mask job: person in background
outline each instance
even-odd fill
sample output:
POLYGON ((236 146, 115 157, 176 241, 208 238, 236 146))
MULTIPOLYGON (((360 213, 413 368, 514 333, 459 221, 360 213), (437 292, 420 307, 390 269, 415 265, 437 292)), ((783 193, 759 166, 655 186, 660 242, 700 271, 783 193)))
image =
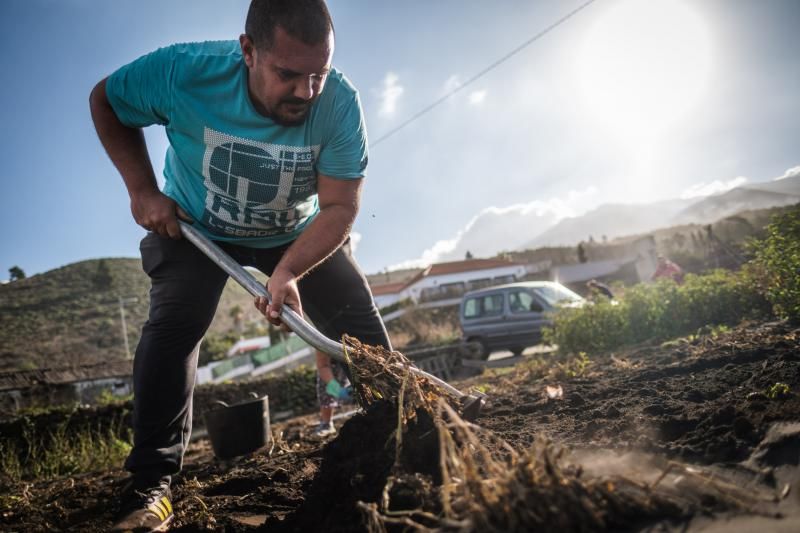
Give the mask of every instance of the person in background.
POLYGON ((342 402, 350 400, 352 395, 346 371, 343 364, 333 360, 327 355, 317 350, 316 356, 317 378, 317 397, 320 408, 320 421, 313 433, 314 437, 323 438, 334 435, 337 431, 332 419, 335 408, 342 402))
POLYGON ((657 267, 652 277, 652 280, 663 279, 670 279, 679 284, 683 281, 684 274, 680 266, 679 266, 662 255, 658 255, 657 260, 657 267))
POLYGON ((609 286, 605 284, 594 279, 592 279, 586 284, 590 292, 590 296, 593 296, 595 294, 600 294, 606 297, 610 300, 614 300, 614 295, 609 286))

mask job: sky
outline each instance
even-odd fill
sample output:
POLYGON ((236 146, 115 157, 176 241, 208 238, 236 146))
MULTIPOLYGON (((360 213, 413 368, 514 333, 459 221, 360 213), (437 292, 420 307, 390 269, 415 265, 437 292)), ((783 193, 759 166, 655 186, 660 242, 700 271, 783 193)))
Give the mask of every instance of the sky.
MULTIPOLYGON (((721 192, 734 186, 780 178, 800 172, 800 35, 800 2, 793 0, 597 0, 501 63, 502 59, 586 1, 460 0, 422 1, 329 0, 336 29, 334 64, 359 88, 372 147, 359 217, 354 226, 355 254, 365 273, 450 259, 487 217, 524 213, 540 215, 541 226, 516 229, 533 237, 544 227, 564 217, 575 216, 604 203, 638 203, 721 192), (422 109, 455 90, 453 96, 387 138, 382 138, 422 109), (466 82, 495 63, 496 67, 466 86, 466 82)), ((0 116, 3 124, 0 151, 0 279, 15 264, 31 275, 85 259, 104 257, 136 257, 144 230, 133 222, 124 185, 96 138, 88 110, 88 95, 95 84, 120 66, 156 48, 176 42, 238 38, 244 24, 248 0, 3 0, 0 4, 0 73, 0 116)), ((157 174, 162 172, 167 139, 158 127, 150 127, 145 134, 157 174)))

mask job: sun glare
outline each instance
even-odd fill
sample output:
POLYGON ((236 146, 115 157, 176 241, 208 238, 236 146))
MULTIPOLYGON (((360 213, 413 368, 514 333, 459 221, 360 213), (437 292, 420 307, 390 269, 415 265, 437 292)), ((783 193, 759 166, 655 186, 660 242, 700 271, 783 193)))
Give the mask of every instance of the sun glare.
POLYGON ((580 94, 589 114, 601 122, 606 129, 626 143, 650 142, 693 109, 704 92, 708 81, 711 58, 709 33, 704 21, 690 4, 679 0, 621 0, 604 13, 591 28, 580 48, 576 68, 580 94))

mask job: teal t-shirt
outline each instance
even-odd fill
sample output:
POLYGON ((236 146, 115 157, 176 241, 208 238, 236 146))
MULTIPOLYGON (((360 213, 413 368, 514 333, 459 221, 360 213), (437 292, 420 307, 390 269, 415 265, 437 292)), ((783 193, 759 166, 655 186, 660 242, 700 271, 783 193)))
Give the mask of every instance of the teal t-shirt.
POLYGON ((107 79, 106 90, 109 102, 122 123, 130 127, 142 127, 154 124, 164 125, 170 144, 166 156, 164 193, 175 200, 199 224, 201 231, 211 238, 260 248, 277 246, 295 239, 319 212, 316 189, 318 173, 339 179, 356 179, 364 176, 367 164, 367 138, 359 97, 351 83, 337 69, 332 69, 321 94, 312 106, 303 125, 289 127, 280 125, 258 113, 250 100, 247 87, 247 72, 238 41, 177 44, 157 50, 120 68, 107 79))

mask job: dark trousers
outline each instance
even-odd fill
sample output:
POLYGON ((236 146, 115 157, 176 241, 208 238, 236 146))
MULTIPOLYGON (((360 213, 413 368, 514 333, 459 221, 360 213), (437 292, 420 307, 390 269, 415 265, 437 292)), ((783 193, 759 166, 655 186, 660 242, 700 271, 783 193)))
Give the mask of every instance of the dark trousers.
MULTIPOLYGON (((140 244, 143 269, 151 277, 150 311, 135 354, 133 375, 134 397, 133 426, 135 444, 124 466, 139 477, 154 477, 176 473, 181 469, 183 456, 191 434, 193 390, 200 342, 211 322, 228 276, 186 239, 174 240, 149 233, 140 244)), ((346 243, 302 279, 298 285, 304 313, 324 335, 338 340, 345 332, 368 344, 390 347, 388 335, 372 298, 366 279, 355 262, 346 243)), ((254 266, 269 276, 289 245, 267 249, 257 249, 223 243, 217 243, 241 265, 254 266)))

